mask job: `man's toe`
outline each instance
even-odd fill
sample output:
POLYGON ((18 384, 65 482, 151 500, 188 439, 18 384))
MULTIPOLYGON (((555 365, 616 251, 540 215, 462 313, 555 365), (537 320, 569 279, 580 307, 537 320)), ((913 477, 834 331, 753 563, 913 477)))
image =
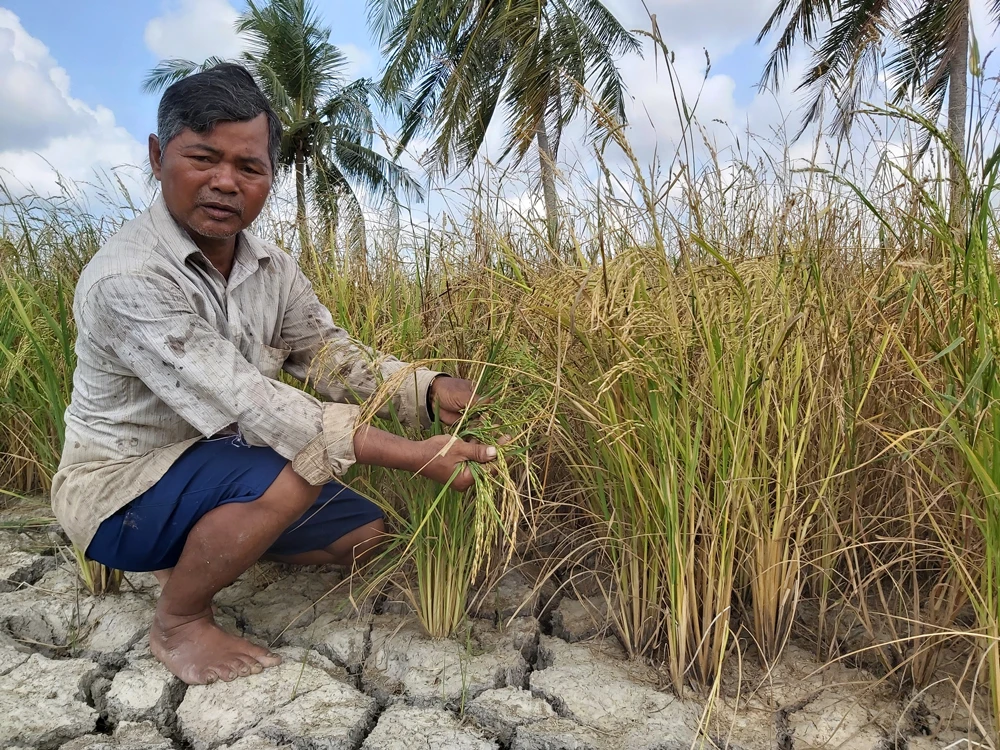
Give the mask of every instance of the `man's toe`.
POLYGON ((255 660, 249 657, 244 656, 239 658, 238 663, 236 666, 237 670, 241 676, 246 676, 254 672, 254 664, 257 668, 258 673, 261 669, 259 663, 255 660))
POLYGON ((281 656, 267 650, 264 655, 255 657, 260 664, 265 668, 279 665, 282 660, 281 656))

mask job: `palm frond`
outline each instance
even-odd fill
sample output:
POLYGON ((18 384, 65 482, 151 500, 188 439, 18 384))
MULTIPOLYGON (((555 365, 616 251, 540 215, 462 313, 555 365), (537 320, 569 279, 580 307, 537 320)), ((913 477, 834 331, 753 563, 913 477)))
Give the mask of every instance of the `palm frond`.
POLYGON ((312 182, 313 189, 319 214, 330 236, 332 245, 335 241, 337 230, 346 220, 347 227, 346 238, 352 255, 364 257, 366 253, 366 236, 364 214, 358 197, 345 176, 334 162, 325 158, 318 158, 315 163, 312 182))
POLYGON ((507 0, 503 3, 486 1, 371 0, 368 14, 387 61, 379 87, 385 97, 396 104, 401 120, 400 149, 419 133, 433 133, 433 145, 429 153, 441 173, 471 163, 483 145, 485 134, 502 103, 509 112, 505 156, 512 152, 523 157, 543 120, 550 125, 556 140, 564 125, 580 112, 584 99, 580 85, 563 85, 563 78, 595 86, 601 106, 623 122, 625 117, 625 86, 616 66, 618 57, 641 50, 636 37, 627 31, 600 0, 507 0))
POLYGON ((376 86, 370 78, 360 78, 340 88, 320 109, 322 117, 328 121, 337 123, 342 129, 350 132, 350 139, 370 146, 375 125, 370 103, 376 92, 376 86))
POLYGON ((305 0, 271 0, 265 5, 249 0, 247 10, 240 18, 236 29, 247 38, 249 44, 248 57, 272 69, 295 100, 306 101, 326 98, 346 82, 347 58, 337 47, 329 42, 329 30, 320 25, 314 10, 305 0))
POLYGON ((241 61, 251 70, 275 111, 283 122, 286 126, 292 120, 292 115, 297 109, 278 72, 274 70, 271 66, 247 52, 241 61))
POLYGON ((204 71, 226 62, 223 58, 215 57, 210 57, 200 64, 189 60, 176 58, 164 60, 157 64, 143 79, 142 88, 143 93, 155 93, 165 89, 174 83, 198 72, 204 71))
MULTIPOLYGON (((884 70, 888 75, 893 101, 897 104, 911 99, 929 121, 937 121, 943 110, 954 60, 964 53, 969 41, 967 32, 968 0, 778 0, 777 5, 757 38, 758 43, 784 22, 784 27, 764 69, 761 85, 778 85, 787 72, 790 53, 796 42, 818 43, 809 69, 797 88, 811 91, 800 133, 820 117, 828 100, 836 106, 832 129, 839 135, 846 135, 862 100, 884 70), (891 51, 886 60, 881 56, 887 46, 891 51)), ((1000 27, 1000 0, 988 0, 989 11, 994 24, 1000 27)))
POLYGON ((801 0, 793 6, 794 0, 779 0, 778 5, 758 35, 755 43, 760 44, 767 35, 778 25, 782 18, 788 15, 789 19, 764 67, 761 79, 762 85, 779 85, 783 76, 787 73, 791 50, 799 39, 809 45, 817 39, 820 24, 834 16, 834 9, 831 0, 801 0))
POLYGON ((832 94, 836 107, 833 128, 840 135, 847 135, 866 87, 874 81, 878 66, 878 56, 892 10, 891 0, 841 0, 839 13, 813 58, 814 62, 797 89, 812 89, 813 95, 802 122, 800 133, 819 118, 825 99, 832 94))
MULTIPOLYGON (((961 2, 943 2, 932 0, 923 0, 921 6, 903 24, 900 30, 901 48, 888 62, 887 67, 896 82, 893 101, 898 105, 908 98, 915 101, 923 117, 932 122, 937 122, 944 108, 948 90, 950 69, 953 62, 969 41, 960 34, 962 15, 968 8, 961 2)), ((929 147, 933 135, 928 131, 918 145, 920 155, 929 147)))
POLYGON ((338 138, 333 141, 332 152, 328 155, 351 185, 365 189, 377 203, 394 202, 397 194, 401 193, 415 199, 422 199, 423 195, 422 189, 405 168, 394 161, 371 149, 348 139, 338 138))

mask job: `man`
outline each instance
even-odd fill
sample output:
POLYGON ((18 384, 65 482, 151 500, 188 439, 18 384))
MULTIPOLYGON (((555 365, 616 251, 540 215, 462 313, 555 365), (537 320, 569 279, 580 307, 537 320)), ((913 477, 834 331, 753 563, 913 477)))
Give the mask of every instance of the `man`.
POLYGON ((463 462, 495 459, 495 448, 437 437, 414 442, 359 423, 359 403, 371 396, 381 381, 400 384, 389 402, 406 422, 427 425, 432 404, 446 423, 454 423, 474 398, 471 382, 412 367, 359 346, 337 327, 292 258, 244 231, 260 213, 272 187, 281 135, 280 122, 250 75, 238 65, 222 65, 174 84, 164 94, 158 111, 158 135, 149 136, 149 158, 162 193, 150 208, 109 240, 82 272, 73 306, 79 331, 72 401, 67 411, 65 448, 52 491, 53 509, 70 538, 94 560, 125 571, 154 571, 162 587, 150 633, 151 652, 187 684, 209 683, 258 672, 281 661, 266 649, 220 630, 210 608, 214 596, 263 556, 291 563, 348 565, 376 545, 385 528, 377 506, 333 481, 355 462, 405 470, 445 483, 459 470, 454 486, 464 490, 473 481, 463 462), (324 403, 275 379, 283 369, 331 400, 324 403))

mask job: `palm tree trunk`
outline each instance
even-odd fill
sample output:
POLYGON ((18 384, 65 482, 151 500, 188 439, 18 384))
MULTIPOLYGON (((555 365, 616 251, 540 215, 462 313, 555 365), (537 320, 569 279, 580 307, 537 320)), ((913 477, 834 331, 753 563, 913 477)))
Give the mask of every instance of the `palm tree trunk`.
POLYGON ((964 226, 966 218, 966 205, 967 193, 963 166, 965 158, 965 140, 968 98, 968 60, 970 39, 969 8, 968 0, 964 0, 961 23, 957 29, 954 44, 954 53, 950 65, 948 116, 948 130, 955 152, 950 161, 950 195, 952 227, 957 229, 964 226))
POLYGON ((305 154, 300 146, 296 151, 295 158, 296 206, 297 210, 296 219, 299 235, 301 252, 304 260, 308 260, 311 255, 311 244, 309 244, 306 205, 305 166, 305 154))
POLYGON ((557 247, 558 236, 558 200, 555 182, 555 156, 550 147, 547 130, 544 120, 541 120, 536 129, 536 138, 538 146, 541 178, 546 215, 549 243, 553 250, 557 247))

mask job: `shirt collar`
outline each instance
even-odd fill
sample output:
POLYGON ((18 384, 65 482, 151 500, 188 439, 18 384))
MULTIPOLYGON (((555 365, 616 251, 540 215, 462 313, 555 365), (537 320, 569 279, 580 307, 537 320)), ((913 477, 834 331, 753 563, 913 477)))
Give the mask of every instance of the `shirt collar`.
MULTIPOLYGON (((176 221, 170 213, 160 193, 149 207, 149 214, 156 232, 163 242, 167 250, 183 265, 189 257, 196 255, 204 257, 201 251, 188 234, 176 221)), ((235 262, 240 262, 243 252, 249 252, 249 258, 253 258, 258 266, 261 262, 270 260, 270 256, 264 243, 249 232, 243 231, 238 236, 235 262)))

